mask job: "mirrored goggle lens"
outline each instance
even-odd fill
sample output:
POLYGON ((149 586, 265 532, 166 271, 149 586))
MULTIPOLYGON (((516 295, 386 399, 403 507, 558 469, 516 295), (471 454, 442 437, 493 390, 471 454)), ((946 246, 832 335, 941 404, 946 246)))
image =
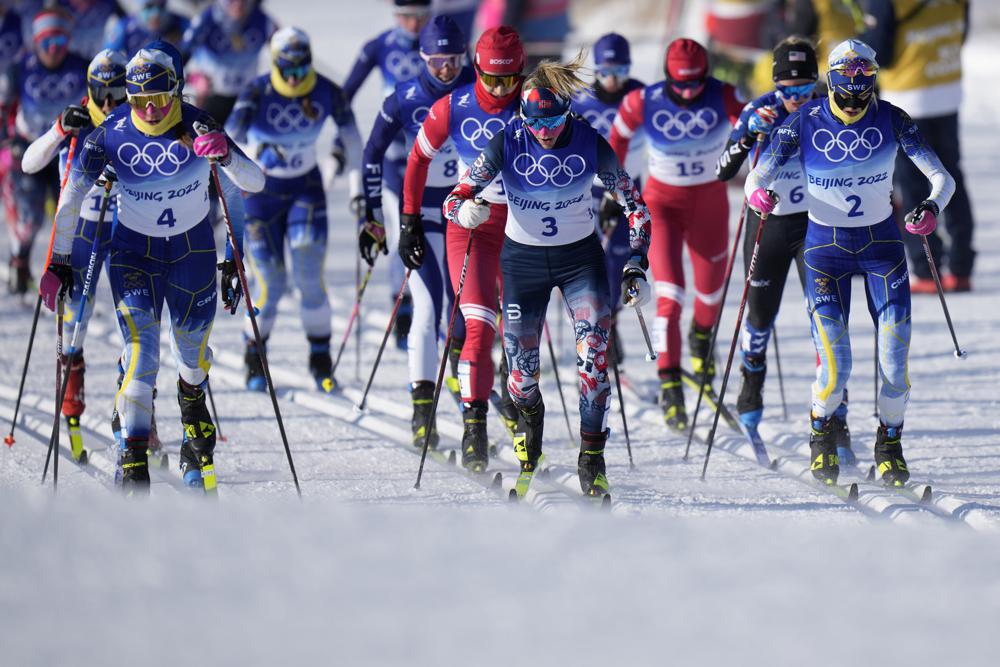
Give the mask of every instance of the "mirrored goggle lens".
POLYGON ((780 97, 787 100, 797 101, 801 99, 809 98, 813 93, 816 83, 809 83, 795 86, 777 86, 777 92, 780 97))
POLYGON ((489 74, 484 72, 480 72, 480 78, 487 87, 494 87, 498 85, 505 87, 514 87, 521 76, 519 74, 499 75, 489 74))
POLYGON ((851 77, 860 76, 872 76, 876 74, 878 70, 877 65, 869 60, 857 59, 838 64, 833 69, 837 72, 845 76, 851 77))
POLYGON ((597 76, 601 78, 614 77, 621 79, 627 78, 630 70, 629 65, 597 65, 596 70, 597 76))
POLYGON ((128 96, 128 101, 131 106, 135 108, 145 109, 150 104, 156 107, 161 108, 168 106, 174 99, 172 93, 166 92, 161 93, 157 93, 128 96))
POLYGON ((300 80, 305 78, 309 72, 310 67, 307 65, 303 66, 286 67, 281 69, 281 74, 283 78, 287 80, 293 78, 300 79, 300 80))
POLYGON ((553 129, 560 127, 566 121, 568 114, 563 114, 558 116, 542 117, 531 117, 523 119, 525 123, 531 130, 540 130, 544 128, 553 129))
POLYGON ((671 85, 674 89, 681 90, 694 90, 703 86, 706 81, 699 79, 698 80, 686 81, 679 81, 671 80, 671 85))
POLYGON ((52 35, 41 39, 39 42, 40 47, 43 52, 47 52, 56 49, 67 48, 69 41, 69 37, 65 35, 52 35))
POLYGON ((140 16, 143 21, 148 23, 154 19, 162 16, 166 11, 165 7, 161 5, 147 5, 140 10, 140 16))
POLYGON ((123 86, 100 86, 90 85, 90 94, 93 100, 99 103, 103 103, 106 98, 110 96, 115 103, 120 103, 124 101, 126 97, 126 88, 123 86))
POLYGON ((447 66, 453 69, 457 69, 461 67, 464 61, 464 55, 458 54, 454 55, 442 55, 422 56, 425 62, 433 69, 441 69, 447 66))

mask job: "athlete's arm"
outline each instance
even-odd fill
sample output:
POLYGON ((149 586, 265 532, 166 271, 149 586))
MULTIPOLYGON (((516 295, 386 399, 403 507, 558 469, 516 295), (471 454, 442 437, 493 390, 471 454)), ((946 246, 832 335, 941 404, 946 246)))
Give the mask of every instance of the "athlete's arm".
POLYGON ((370 73, 377 63, 377 55, 379 38, 377 37, 365 44, 354 63, 350 72, 343 86, 343 92, 349 104, 370 73))
POLYGON ((747 134, 747 126, 749 119, 756 109, 755 100, 746 104, 735 124, 725 147, 716 164, 716 177, 722 181, 728 181, 736 175, 754 145, 754 138, 747 134))
POLYGON ((331 153, 337 148, 342 148, 348 170, 348 176, 349 196, 351 200, 362 195, 361 176, 362 154, 361 138, 353 112, 341 88, 331 81, 330 115, 337 127, 337 137, 331 148, 331 153))
POLYGON ((931 188, 930 194, 926 199, 935 203, 940 211, 948 204, 955 191, 955 181, 945 168, 932 148, 925 143, 916 124, 905 111, 893 106, 892 111, 893 130, 901 148, 910 160, 930 182, 931 188))
POLYGON ((74 159, 65 188, 61 192, 55 216, 55 237, 53 247, 53 255, 71 255, 74 236, 82 202, 100 175, 108 161, 105 153, 104 144, 105 129, 103 125, 90 133, 83 145, 79 157, 74 159))
POLYGON ((42 135, 27 147, 22 157, 21 164, 22 171, 26 174, 33 174, 39 172, 53 160, 66 140, 67 134, 61 132, 58 119, 47 132, 42 135))
POLYGON ((404 198, 403 213, 414 215, 420 214, 423 193, 430 163, 449 138, 450 110, 450 94, 437 100, 431 108, 422 124, 408 158, 403 187, 404 198))
POLYGON ((629 227, 629 244, 633 255, 645 259, 649 247, 651 228, 651 218, 646 205, 634 181, 627 172, 609 143, 598 135, 597 140, 597 176, 601 181, 607 193, 611 194, 627 216, 629 227))
POLYGON ((505 159, 505 152, 504 148, 505 132, 497 132, 491 139, 484 151, 479 155, 471 167, 463 174, 458 183, 445 200, 443 204, 443 212, 446 219, 457 224, 456 219, 459 209, 465 201, 477 197, 496 178, 500 175, 505 159))
POLYGON ((767 189, 772 183, 781 167, 794 156, 799 146, 800 112, 794 112, 785 119, 784 123, 772 132, 767 150, 762 153, 758 163, 748 176, 745 188, 746 192, 752 192, 759 188, 767 189))
POLYGON ((375 120, 374 125, 364 149, 363 162, 363 170, 364 192, 367 209, 373 212, 376 219, 382 220, 382 161, 388 148, 402 127, 399 117, 399 108, 398 101, 395 95, 391 95, 384 99, 381 109, 375 120))
POLYGON ((644 89, 637 89, 627 94, 619 106, 618 111, 613 122, 608 142, 618 158, 619 163, 624 163, 627 154, 630 141, 642 124, 644 105, 644 89))

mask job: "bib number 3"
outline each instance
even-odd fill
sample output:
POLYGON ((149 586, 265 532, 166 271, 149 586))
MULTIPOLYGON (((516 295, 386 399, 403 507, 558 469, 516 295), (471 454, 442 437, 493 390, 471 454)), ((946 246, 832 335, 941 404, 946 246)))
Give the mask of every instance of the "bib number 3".
POLYGON ((552 237, 558 234, 557 221, 555 217, 543 217, 541 221, 546 225, 546 229, 541 232, 542 236, 548 237, 552 237))

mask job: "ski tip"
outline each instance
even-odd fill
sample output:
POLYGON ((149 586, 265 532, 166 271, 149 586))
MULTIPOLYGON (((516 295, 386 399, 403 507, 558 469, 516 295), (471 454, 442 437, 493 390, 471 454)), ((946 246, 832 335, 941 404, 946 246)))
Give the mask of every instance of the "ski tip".
POLYGON ((457 460, 457 454, 455 450, 451 450, 449 453, 448 458, 447 460, 449 464, 454 465, 456 464, 457 460))
POLYGON ((610 493, 603 495, 601 503, 601 508, 604 510, 610 510, 612 503, 612 498, 610 493))
POLYGON ((494 476, 492 482, 492 486, 495 488, 501 488, 503 479, 502 473, 498 471, 494 476))
POLYGON ((920 502, 926 504, 931 502, 933 497, 933 493, 931 485, 927 485, 922 492, 920 498, 920 502))
POLYGON ((77 460, 77 464, 82 467, 88 465, 89 459, 87 450, 82 450, 79 459, 77 460))
POLYGON ((849 486, 848 495, 847 497, 849 502, 857 502, 859 495, 859 489, 857 483, 853 483, 849 486))
POLYGON ((518 502, 518 495, 516 490, 513 488, 509 490, 508 497, 509 502, 516 503, 518 502))
POLYGON ((869 469, 865 480, 870 482, 875 480, 876 474, 876 469, 874 465, 870 465, 869 469))
POLYGON ((778 469, 780 457, 772 460, 771 460, 769 465, 767 466, 769 470, 774 471, 778 469))

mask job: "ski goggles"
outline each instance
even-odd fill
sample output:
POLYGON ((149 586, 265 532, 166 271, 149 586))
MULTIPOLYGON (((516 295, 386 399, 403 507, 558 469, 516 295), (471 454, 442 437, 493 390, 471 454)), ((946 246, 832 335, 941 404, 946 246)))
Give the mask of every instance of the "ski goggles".
POLYGON ((139 109, 144 109, 150 104, 158 108, 162 108, 166 107, 175 99, 172 92, 161 92, 157 93, 151 93, 128 95, 128 102, 131 107, 139 109))
POLYGON ((779 97, 785 100, 796 102, 810 98, 815 90, 816 82, 812 82, 804 84, 789 86, 776 85, 776 91, 779 97))
POLYGON ((500 75, 496 74, 489 74, 480 70, 478 74, 483 83, 489 88, 500 86, 507 88, 515 86, 521 77, 520 73, 500 75))
POLYGON ((103 103, 109 96, 115 104, 119 104, 127 98, 125 85, 115 86, 108 86, 90 83, 89 88, 90 97, 96 102, 103 103))
POLYGON ((616 65, 606 64, 604 65, 598 65, 595 69, 596 73, 599 78, 603 78, 614 77, 620 79, 624 79, 628 77, 630 70, 630 65, 616 65))
POLYGON ((683 81, 669 80, 670 86, 676 90, 680 91, 691 90, 697 90, 705 85, 705 79, 697 79, 695 80, 683 81))
POLYGON ((155 19, 163 17, 166 13, 165 5, 155 4, 148 4, 140 9, 140 17, 142 21, 147 24, 151 23, 155 19))
POLYGON ((38 40, 37 44, 42 52, 48 52, 67 48, 69 43, 69 36, 64 34, 52 34, 44 37, 38 40))
POLYGON ((876 74, 878 70, 878 66, 871 61, 866 59, 857 58, 835 64, 831 69, 844 76, 850 77, 863 76, 872 76, 876 74))
POLYGON ((429 67, 436 70, 441 69, 447 66, 453 69, 460 69, 464 63, 465 58, 465 54, 431 55, 420 54, 422 58, 429 67))
POLYGON ((294 78, 298 80, 303 80, 308 75, 312 65, 299 65, 280 68, 280 72, 283 79, 288 80, 294 78))
POLYGON ((527 117, 523 118, 524 124, 534 131, 540 131, 543 129, 555 129, 563 125, 566 121, 568 117, 568 112, 557 116, 539 117, 527 117))

